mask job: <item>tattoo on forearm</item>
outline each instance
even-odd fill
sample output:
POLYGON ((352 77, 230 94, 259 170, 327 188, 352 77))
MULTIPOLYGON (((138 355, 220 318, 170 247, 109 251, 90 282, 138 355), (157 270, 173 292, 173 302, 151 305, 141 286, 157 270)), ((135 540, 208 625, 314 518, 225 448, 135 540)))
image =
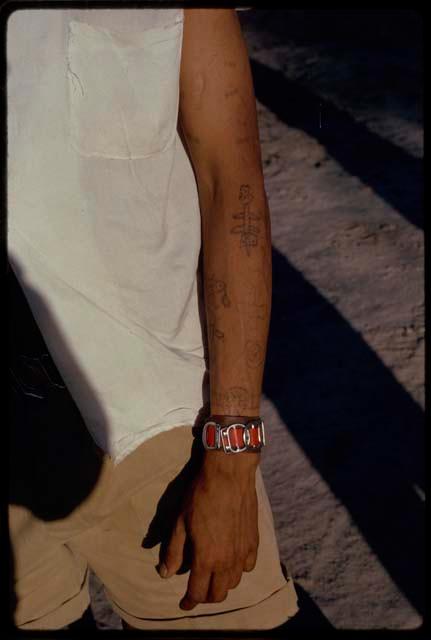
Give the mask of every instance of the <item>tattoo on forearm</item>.
POLYGON ((236 386, 222 391, 218 391, 214 393, 214 400, 217 405, 227 408, 232 407, 232 410, 241 409, 239 410, 252 409, 258 409, 260 399, 259 395, 250 393, 245 387, 236 386))
POLYGON ((224 332, 220 330, 215 326, 215 322, 210 320, 209 325, 209 340, 213 343, 215 339, 215 338, 223 340, 224 336, 224 332))
POLYGON ((247 285, 244 298, 238 301, 237 305, 241 314, 247 318, 251 332, 260 332, 263 322, 267 320, 267 305, 259 301, 259 295, 257 287, 252 285, 247 285))
POLYGON ((242 221, 241 224, 233 226, 230 233, 240 235, 240 248, 244 247, 248 256, 250 256, 252 247, 257 246, 260 229, 260 227, 253 222, 260 220, 261 216, 251 210, 251 204, 253 199, 253 195, 250 186, 244 184, 240 186, 239 197, 240 202, 243 208, 240 212, 233 214, 233 218, 242 221))
POLYGON ((221 304, 226 308, 231 306, 231 302, 229 297, 227 293, 227 286, 225 281, 216 279, 214 274, 209 277, 208 282, 207 288, 208 294, 208 303, 209 307, 213 310, 217 310, 221 304))
POLYGON ((238 88, 228 89, 224 94, 226 98, 228 98, 232 97, 238 94, 239 92, 238 88))
POLYGON ((264 361, 265 357, 265 351, 261 343, 257 341, 253 340, 248 340, 246 343, 245 353, 246 357, 246 364, 251 368, 256 368, 262 365, 264 361))
POLYGON ((269 322, 268 306, 265 302, 261 302, 261 292, 257 286, 251 285, 247 285, 245 289, 245 295, 238 301, 237 305, 242 317, 246 320, 247 332, 247 339, 245 345, 244 352, 245 361, 248 368, 258 368, 264 363, 266 352, 266 341, 264 341, 262 333, 269 322))

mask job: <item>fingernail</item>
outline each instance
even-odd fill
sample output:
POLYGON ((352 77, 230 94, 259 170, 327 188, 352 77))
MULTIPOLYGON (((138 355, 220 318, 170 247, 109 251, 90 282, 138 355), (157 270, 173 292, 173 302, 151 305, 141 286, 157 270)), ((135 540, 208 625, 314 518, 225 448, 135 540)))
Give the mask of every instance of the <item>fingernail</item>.
POLYGON ((161 563, 159 569, 159 573, 162 578, 166 578, 168 574, 168 570, 165 564, 163 563, 161 563))

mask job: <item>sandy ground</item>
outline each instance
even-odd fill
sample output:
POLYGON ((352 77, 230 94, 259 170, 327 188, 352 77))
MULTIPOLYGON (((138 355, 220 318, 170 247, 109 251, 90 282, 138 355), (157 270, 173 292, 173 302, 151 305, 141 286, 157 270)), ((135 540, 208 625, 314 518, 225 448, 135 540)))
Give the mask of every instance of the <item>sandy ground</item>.
MULTIPOLYGON (((421 624, 423 609, 423 517, 424 501, 422 442, 424 395, 424 298, 421 199, 422 117, 421 18, 412 11, 255 11, 241 12, 255 82, 266 185, 272 217, 274 290, 273 314, 264 387, 263 415, 266 419, 270 443, 263 458, 262 467, 273 509, 281 556, 294 578, 309 594, 328 620, 338 629, 413 629, 421 624)), ((103 596, 103 587, 92 576, 92 607, 99 629, 120 628, 120 623, 103 596)))

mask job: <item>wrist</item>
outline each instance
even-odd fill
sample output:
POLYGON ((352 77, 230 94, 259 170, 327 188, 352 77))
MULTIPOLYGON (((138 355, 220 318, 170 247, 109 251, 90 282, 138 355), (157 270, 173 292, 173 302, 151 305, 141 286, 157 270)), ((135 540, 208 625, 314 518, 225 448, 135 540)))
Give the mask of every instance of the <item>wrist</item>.
MULTIPOLYGON (((220 455, 229 457, 239 455, 243 458, 255 457, 255 460, 248 460, 238 464, 238 468, 255 468, 259 464, 260 458, 259 453, 265 445, 265 433, 263 420, 258 416, 253 416, 218 414, 212 414, 207 419, 205 423, 201 428, 195 427, 194 435, 200 437, 206 454, 220 455)), ((230 468, 235 462, 226 463, 225 467, 230 468)))
POLYGON ((223 426, 226 426, 235 422, 246 422, 250 420, 254 420, 259 418, 259 415, 235 415, 219 414, 215 413, 210 415, 209 419, 214 420, 223 426))
MULTIPOLYGON (((204 461, 210 469, 216 472, 220 471, 242 475, 247 475, 254 472, 259 464, 261 457, 260 451, 247 450, 236 455, 226 454, 223 449, 204 450, 204 461)), ((260 419, 258 415, 238 415, 216 414, 211 414, 207 420, 215 421, 223 427, 236 423, 246 423, 249 421, 260 419)))
POLYGON ((253 478, 261 458, 261 452, 251 453, 246 452, 236 455, 228 455, 222 450, 203 451, 203 470, 207 473, 211 475, 223 474, 240 479, 249 478, 253 478))

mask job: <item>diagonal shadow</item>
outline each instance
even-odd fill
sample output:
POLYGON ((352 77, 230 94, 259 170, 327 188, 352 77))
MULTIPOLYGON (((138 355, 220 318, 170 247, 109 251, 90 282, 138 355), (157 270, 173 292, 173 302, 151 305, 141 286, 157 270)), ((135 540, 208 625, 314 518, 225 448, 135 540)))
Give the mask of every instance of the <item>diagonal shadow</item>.
MULTIPOLYGON (((8 503, 25 508, 25 515, 20 514, 21 526, 28 526, 33 516, 47 524, 45 532, 47 536, 54 532, 58 522, 61 537, 62 520, 71 514, 94 490, 101 474, 102 458, 71 395, 68 391, 54 362, 35 320, 26 296, 38 301, 37 307, 43 310, 51 329, 73 367, 75 374, 85 382, 85 377, 76 362, 52 314, 46 305, 42 296, 26 283, 25 275, 15 263, 18 278, 10 266, 7 271, 9 396, 8 453, 8 503)), ((18 603, 15 587, 16 562, 9 527, 6 536, 9 570, 9 626, 15 630, 15 615, 18 603)), ((104 411, 87 383, 102 425, 106 424, 104 411)), ((95 627, 91 612, 87 609, 82 621, 95 627)))
POLYGON ((334 494, 345 505, 367 542, 393 580, 419 613, 424 614, 424 505, 412 486, 424 487, 423 412, 361 337, 338 312, 288 261, 279 251, 273 248, 273 297, 271 322, 263 387, 263 392, 275 405, 283 421, 334 494))
MULTIPOLYGON (((296 45, 305 46, 326 45, 330 51, 350 52, 355 51, 361 53, 365 50, 372 53, 383 53, 400 57, 406 65, 402 67, 403 71, 409 69, 410 75, 407 79, 402 72, 401 78, 404 88, 412 78, 416 81, 415 73, 422 72, 421 55, 423 51, 423 13, 416 8, 404 9, 332 9, 264 9, 260 9, 239 13, 239 19, 245 31, 252 30, 259 34, 259 42, 266 47, 282 45, 292 42, 296 45)), ((380 81, 379 69, 374 66, 374 75, 380 81)), ((387 83, 387 73, 383 73, 384 77, 387 83)))
MULTIPOLYGON (((78 507, 92 491, 100 475, 101 460, 91 436, 76 405, 50 355, 46 344, 34 318, 28 302, 13 271, 8 269, 9 321, 10 418, 9 459, 13 464, 10 469, 9 499, 11 503, 27 507, 40 519, 47 522, 63 519, 78 507)), ((52 317, 39 293, 27 285, 27 292, 45 308, 45 315, 52 317)), ((51 325, 71 361, 75 362, 53 319, 51 325)), ((95 400, 99 409, 99 415, 104 417, 103 410, 95 400)), ((82 370, 78 374, 83 377, 82 370)))
POLYGON ((373 133, 347 113, 297 83, 290 80, 281 72, 273 69, 251 58, 250 61, 256 98, 282 121, 289 126, 301 129, 324 146, 332 157, 348 172, 352 175, 358 176, 361 181, 371 187, 375 193, 393 207, 410 222, 418 227, 423 229, 423 177, 422 160, 414 157, 399 147, 373 133), (319 112, 323 126, 319 129, 319 112))

